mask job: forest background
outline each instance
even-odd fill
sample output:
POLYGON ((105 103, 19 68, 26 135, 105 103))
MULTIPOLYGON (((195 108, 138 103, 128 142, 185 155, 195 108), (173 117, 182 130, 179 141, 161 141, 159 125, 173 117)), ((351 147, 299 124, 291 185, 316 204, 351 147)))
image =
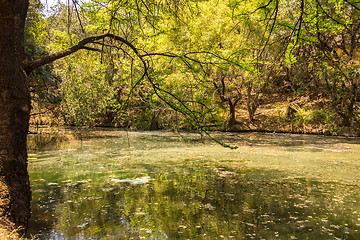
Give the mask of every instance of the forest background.
POLYGON ((101 32, 110 32, 125 39, 130 45, 110 39, 102 39, 87 46, 81 51, 34 70, 30 76, 32 100, 31 123, 36 125, 49 124, 84 126, 108 126, 144 130, 168 129, 175 130, 199 130, 259 131, 359 135, 360 66, 359 61, 360 33, 359 3, 347 1, 334 0, 324 1, 320 0, 284 1, 274 0, 220 1, 216 0, 196 1, 186 1, 168 7, 164 12, 158 3, 139 5, 137 1, 103 1, 99 0, 59 2, 47 8, 38 0, 31 0, 26 23, 25 50, 29 59, 38 59, 50 53, 73 47, 83 39, 101 32))

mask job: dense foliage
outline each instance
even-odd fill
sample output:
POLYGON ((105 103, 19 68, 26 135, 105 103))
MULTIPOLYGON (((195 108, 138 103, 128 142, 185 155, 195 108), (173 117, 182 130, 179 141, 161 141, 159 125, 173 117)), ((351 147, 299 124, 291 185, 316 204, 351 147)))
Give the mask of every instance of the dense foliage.
POLYGON ((208 129, 212 127, 219 129, 241 129, 244 124, 258 126, 261 130, 283 124, 298 129, 310 125, 323 128, 332 133, 357 129, 359 125, 359 91, 360 4, 355 1, 289 0, 207 1, 117 1, 113 0, 73 1, 68 5, 59 3, 44 15, 42 5, 36 0, 32 0, 27 22, 26 48, 30 58, 68 48, 89 36, 108 32, 126 39, 132 46, 109 39, 100 40, 68 57, 59 60, 52 65, 43 67, 32 74, 34 113, 43 113, 46 108, 52 111, 33 119, 36 123, 48 122, 78 125, 113 126, 141 129, 208 129), (266 115, 274 109, 276 114, 266 115), (264 119, 276 118, 273 122, 264 119))

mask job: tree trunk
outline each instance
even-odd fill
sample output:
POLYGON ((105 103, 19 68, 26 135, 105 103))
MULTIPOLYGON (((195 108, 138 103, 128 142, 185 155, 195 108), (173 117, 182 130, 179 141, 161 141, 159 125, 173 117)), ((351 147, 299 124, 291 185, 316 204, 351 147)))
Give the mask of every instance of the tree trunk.
POLYGON ((228 129, 230 130, 234 127, 236 118, 235 113, 235 108, 236 104, 234 104, 230 101, 232 100, 228 100, 229 108, 229 112, 230 114, 228 124, 228 129))
POLYGON ((26 139, 29 125, 30 99, 27 76, 22 68, 22 63, 24 59, 24 26, 28 4, 28 0, 0 0, 0 27, 1 31, 0 36, 0 228, 20 228, 19 233, 24 234, 30 214, 30 205, 31 195, 29 179, 27 168, 27 158, 26 139))
POLYGON ((251 93, 253 88, 252 85, 253 84, 249 84, 247 88, 247 107, 249 115, 249 121, 252 122, 253 122, 255 115, 255 113, 259 105, 259 95, 260 91, 258 89, 255 94, 256 95, 252 95, 251 93))

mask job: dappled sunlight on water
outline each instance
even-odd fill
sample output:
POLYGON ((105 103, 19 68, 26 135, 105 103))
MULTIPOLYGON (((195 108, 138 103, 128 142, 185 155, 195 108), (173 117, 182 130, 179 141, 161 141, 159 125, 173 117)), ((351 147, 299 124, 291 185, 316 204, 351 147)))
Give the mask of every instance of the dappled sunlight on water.
MULTIPOLYGON (((217 137, 239 148, 235 150, 226 149, 196 134, 178 134, 166 132, 127 132, 109 129, 102 131, 92 130, 90 137, 83 133, 81 138, 70 138, 52 146, 44 144, 39 147, 32 143, 29 157, 29 168, 33 194, 30 234, 36 234, 41 239, 360 239, 360 141, 356 139, 282 134, 236 133, 217 133, 217 137)), ((29 136, 30 143, 35 138, 41 142, 38 135, 29 136)))

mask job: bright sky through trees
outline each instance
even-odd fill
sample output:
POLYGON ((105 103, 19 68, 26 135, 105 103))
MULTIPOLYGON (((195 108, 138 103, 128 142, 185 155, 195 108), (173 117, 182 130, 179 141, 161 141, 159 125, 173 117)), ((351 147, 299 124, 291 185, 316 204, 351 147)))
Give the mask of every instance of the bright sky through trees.
POLYGON ((64 3, 68 0, 41 0, 42 3, 46 6, 50 8, 51 7, 59 1, 64 2, 64 3))
MULTIPOLYGON (((45 6, 47 5, 48 7, 52 7, 54 5, 58 2, 67 3, 69 0, 41 0, 41 1, 45 6)), ((71 2, 74 0, 70 0, 70 3, 71 2)), ((83 2, 87 2, 85 1, 80 1, 83 2)), ((77 2, 79 2, 78 0, 77 2)))

